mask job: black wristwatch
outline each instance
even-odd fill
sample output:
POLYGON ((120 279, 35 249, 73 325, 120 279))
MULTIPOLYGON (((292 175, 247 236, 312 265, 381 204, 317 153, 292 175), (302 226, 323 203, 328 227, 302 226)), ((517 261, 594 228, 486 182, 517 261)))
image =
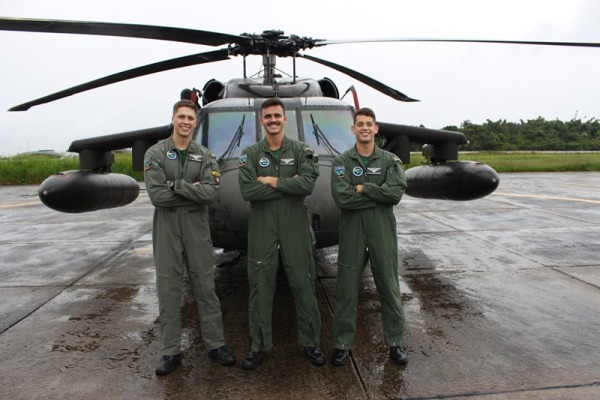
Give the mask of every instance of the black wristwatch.
POLYGON ((169 181, 169 188, 174 191, 175 187, 175 181, 169 181))

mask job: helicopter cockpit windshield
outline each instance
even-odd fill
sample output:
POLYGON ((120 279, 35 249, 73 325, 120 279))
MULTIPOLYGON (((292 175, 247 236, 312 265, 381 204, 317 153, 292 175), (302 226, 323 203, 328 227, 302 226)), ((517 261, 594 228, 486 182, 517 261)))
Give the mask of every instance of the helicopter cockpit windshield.
POLYGON ((244 110, 242 111, 232 111, 210 112, 204 120, 201 126, 201 135, 197 138, 201 138, 202 144, 210 149, 215 155, 221 159, 238 158, 242 150, 256 141, 256 122, 254 110, 244 110))
POLYGON ((304 141, 308 144, 321 156, 328 155, 334 157, 348 149, 354 145, 354 137, 351 132, 352 116, 348 109, 341 109, 313 110, 307 109, 302 111, 302 121, 304 132, 304 141))
MULTIPOLYGON (((285 111, 288 118, 285 128, 285 135, 290 138, 303 141, 311 146, 319 156, 332 157, 348 149, 354 145, 354 138, 351 132, 352 116, 350 109, 330 109, 293 108, 285 111)), ((243 150, 248 146, 263 138, 264 134, 260 128, 259 119, 255 109, 247 109, 243 110, 211 110, 202 118, 198 140, 218 157, 220 161, 238 158, 243 150)))

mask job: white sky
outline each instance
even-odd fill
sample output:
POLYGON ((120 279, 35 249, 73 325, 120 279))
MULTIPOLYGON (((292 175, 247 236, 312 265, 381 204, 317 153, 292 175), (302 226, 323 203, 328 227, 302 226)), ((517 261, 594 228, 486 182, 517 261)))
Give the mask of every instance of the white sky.
MULTIPOLYGON (((439 128, 469 120, 474 123, 503 119, 514 122, 538 118, 568 120, 576 117, 586 120, 600 116, 600 49, 479 44, 366 43, 332 45, 307 51, 311 55, 343 65, 363 73, 421 101, 417 103, 398 102, 338 72, 306 60, 298 60, 297 72, 299 76, 333 79, 342 94, 351 84, 357 88, 361 106, 373 107, 380 121, 439 128)), ((118 0, 85 1, 76 0, 1 0, 0 16, 132 23, 191 28, 232 34, 259 33, 268 29, 280 29, 286 33, 322 39, 411 38, 529 40, 600 42, 600 2, 593 0, 373 0, 366 1, 338 0, 269 1, 225 0, 214 1, 118 0)), ((8 108, 76 85, 141 65, 219 48, 141 39, 0 31, 0 156, 44 149, 65 151, 73 140, 169 124, 172 105, 184 87, 202 88, 209 79, 224 81, 242 76, 242 58, 180 69, 147 76, 97 89, 33 108, 25 112, 7 112, 8 108)), ((260 56, 248 59, 250 75, 259 71, 260 56)), ((283 59, 277 65, 286 72, 292 73, 290 61, 283 59)))

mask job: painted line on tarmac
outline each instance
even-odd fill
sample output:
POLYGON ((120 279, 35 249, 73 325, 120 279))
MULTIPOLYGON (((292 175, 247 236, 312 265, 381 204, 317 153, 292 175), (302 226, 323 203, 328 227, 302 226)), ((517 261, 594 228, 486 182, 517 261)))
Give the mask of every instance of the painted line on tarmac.
POLYGON ((39 201, 28 201, 24 203, 3 204, 0 204, 0 208, 6 208, 21 207, 34 206, 38 204, 42 204, 42 202, 38 200, 39 201))
POLYGON ((577 198, 559 197, 555 196, 535 195, 521 194, 505 193, 501 193, 495 192, 491 195, 496 195, 510 197, 534 198, 543 199, 556 200, 567 201, 580 202, 594 204, 600 204, 600 200, 594 200, 577 198))

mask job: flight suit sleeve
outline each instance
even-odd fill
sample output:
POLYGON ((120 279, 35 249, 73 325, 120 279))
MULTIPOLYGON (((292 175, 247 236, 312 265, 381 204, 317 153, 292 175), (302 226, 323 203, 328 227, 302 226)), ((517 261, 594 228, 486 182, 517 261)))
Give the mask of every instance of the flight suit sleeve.
MULTIPOLYGON (((146 152, 144 163, 144 180, 149 198, 155 207, 170 207, 177 206, 182 204, 183 198, 168 188, 166 183, 167 179, 165 174, 164 167, 152 148, 146 152)), ((186 200, 184 203, 188 203, 186 200)))
POLYGON ((342 156, 337 156, 333 163, 331 171, 331 187, 332 195, 337 206, 341 209, 348 209, 353 210, 373 208, 377 206, 376 202, 365 196, 356 192, 352 185, 350 180, 347 175, 349 172, 345 164, 342 156))
POLYGON ((362 195, 378 203, 383 204, 394 205, 399 203, 407 185, 405 175, 399 158, 394 155, 388 162, 385 181, 382 185, 377 185, 373 183, 365 183, 363 188, 362 195))
POLYGON ((318 156, 308 145, 302 145, 300 157, 299 155, 298 175, 294 177, 278 178, 276 190, 286 194, 297 196, 305 196, 309 195, 313 192, 316 180, 319 175, 318 156))
POLYGON ((246 201, 262 201, 282 198, 284 194, 271 187, 260 183, 257 179, 257 167, 256 165, 257 161, 253 154, 246 149, 240 156, 239 171, 238 179, 242 196, 246 201))
POLYGON ((204 164, 201 169, 201 173, 196 182, 188 182, 183 179, 176 179, 174 192, 184 198, 194 203, 207 205, 211 203, 216 199, 220 185, 220 174, 218 164, 215 156, 211 153, 204 153, 204 164))

